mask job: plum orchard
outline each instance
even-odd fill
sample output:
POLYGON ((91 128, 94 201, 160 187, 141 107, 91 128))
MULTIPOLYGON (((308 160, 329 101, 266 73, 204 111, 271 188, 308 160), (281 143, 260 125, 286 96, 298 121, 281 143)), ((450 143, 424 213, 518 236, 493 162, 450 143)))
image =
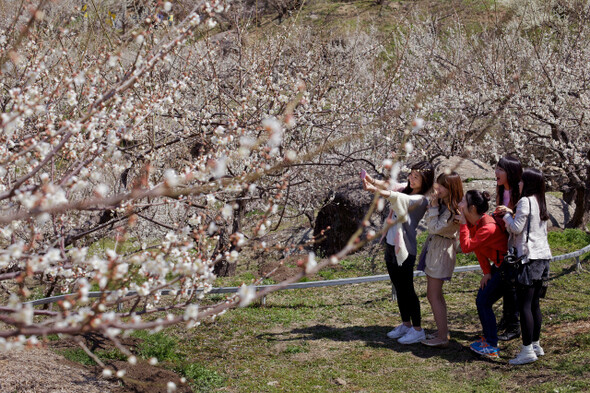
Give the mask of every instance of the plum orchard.
MULTIPOLYGON (((265 37, 240 17, 239 9, 228 14, 228 2, 201 2, 176 26, 156 25, 157 15, 175 11, 171 3, 155 3, 142 20, 122 31, 104 25, 98 12, 110 4, 98 2, 98 9, 70 15, 61 11, 67 2, 42 3, 22 9, 5 2, 0 11, 0 70, 2 77, 0 155, 0 282, 2 289, 0 347, 34 344, 50 333, 77 334, 96 331, 110 338, 126 355, 131 353, 119 343, 119 336, 135 329, 157 329, 184 322, 189 328, 238 304, 243 306, 264 294, 245 284, 237 295, 212 306, 198 306, 217 274, 230 274, 246 250, 267 253, 273 248, 289 249, 293 244, 269 244, 264 236, 287 220, 304 214, 311 222, 324 197, 323 189, 356 174, 361 166, 388 175, 393 150, 399 158, 432 158, 438 155, 472 154, 493 161, 507 152, 520 156, 525 164, 543 167, 553 176, 553 187, 576 197, 578 223, 584 222, 589 198, 588 123, 588 5, 572 1, 557 8, 546 6, 524 11, 515 6, 495 28, 469 36, 460 24, 441 33, 442 26, 414 18, 390 38, 360 31, 334 36, 295 26, 288 20, 265 37), (25 303, 34 297, 72 294, 53 309, 36 309, 25 303), (246 224, 244 214, 247 208, 261 212, 246 224), (106 291, 102 298, 88 299, 90 290, 106 291), (171 290, 173 295, 162 301, 160 290, 171 290)), ((338 254, 317 261, 312 253, 301 259, 302 271, 285 284, 337 261, 363 244, 355 241, 362 228, 338 254)))
MULTIPOLYGON (((2 27, 0 58, 3 82, 0 205, 3 210, 0 279, 4 288, 0 340, 3 348, 36 343, 51 332, 73 335, 95 331, 109 337, 126 355, 131 353, 119 343, 118 336, 136 329, 157 329, 184 322, 190 327, 237 304, 244 306, 261 294, 245 285, 238 295, 216 305, 199 308, 199 300, 213 284, 215 270, 238 262, 243 249, 270 250, 262 236, 281 223, 289 206, 295 214, 311 214, 318 199, 318 180, 333 178, 358 156, 358 136, 375 128, 379 97, 371 86, 387 79, 379 68, 364 69, 383 49, 365 33, 342 41, 317 43, 305 30, 283 30, 266 40, 254 41, 239 25, 234 32, 208 37, 229 5, 219 2, 202 2, 177 27, 155 29, 150 16, 134 30, 114 32, 93 19, 92 13, 63 20, 57 2, 46 9, 3 9, 11 24, 2 27), (35 296, 48 296, 60 293, 72 294, 53 309, 35 309, 25 302, 35 296), (241 220, 247 203, 263 212, 255 224, 243 231, 241 220), (87 297, 92 289, 106 292, 98 300, 87 297), (174 295, 162 301, 160 291, 171 290, 174 295), (102 239, 112 239, 114 244, 101 249, 102 239)), ((318 263, 312 254, 302 260, 303 270, 293 281, 341 258, 360 244, 351 244, 339 254, 318 263)))

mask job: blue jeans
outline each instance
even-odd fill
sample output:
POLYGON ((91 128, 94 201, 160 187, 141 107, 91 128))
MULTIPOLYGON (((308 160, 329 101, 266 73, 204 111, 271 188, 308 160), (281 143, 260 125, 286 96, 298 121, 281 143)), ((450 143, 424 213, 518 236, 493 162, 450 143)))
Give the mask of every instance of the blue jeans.
POLYGON ((503 296, 503 280, 499 269, 495 267, 492 267, 491 278, 483 289, 479 289, 476 300, 476 304, 485 339, 488 344, 497 347, 498 341, 496 318, 492 308, 493 304, 503 296))

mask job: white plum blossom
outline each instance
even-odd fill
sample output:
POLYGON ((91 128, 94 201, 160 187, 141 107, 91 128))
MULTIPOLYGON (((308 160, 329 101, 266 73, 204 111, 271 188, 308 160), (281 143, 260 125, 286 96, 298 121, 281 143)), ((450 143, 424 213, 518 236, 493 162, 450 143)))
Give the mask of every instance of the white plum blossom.
POLYGON ((176 173, 173 169, 167 169, 164 173, 164 178, 165 184, 169 187, 176 187, 179 183, 179 178, 176 173))
POLYGON ((233 215, 233 208, 231 205, 227 204, 223 207, 222 212, 222 216, 226 219, 230 219, 233 215))
POLYGON ((249 286, 242 284, 239 289, 238 292, 238 296, 240 300, 239 305, 241 307, 245 307, 249 305, 255 297, 256 291, 255 287, 251 285, 249 286))
POLYGON ((282 125, 277 119, 273 117, 269 117, 262 122, 263 127, 270 132, 270 137, 268 143, 269 146, 274 148, 279 146, 282 141, 284 131, 282 125))
POLYGON ((98 185, 97 185, 94 191, 100 197, 104 197, 108 194, 109 190, 109 186, 103 183, 102 183, 98 185))
POLYGON ((224 156, 224 157, 219 158, 216 163, 212 175, 217 179, 222 177, 226 175, 227 171, 227 168, 228 158, 224 156))
POLYGON ((239 252, 235 250, 232 250, 229 254, 228 258, 227 258, 229 262, 233 262, 232 263, 238 260, 239 254, 239 252))
POLYGON ((316 257, 314 252, 309 252, 307 260, 305 264, 305 270, 306 274, 310 274, 314 271, 317 266, 317 264, 316 257))
POLYGON ((412 122, 412 131, 415 132, 419 131, 420 130, 424 127, 424 119, 416 117, 412 122))
POLYGON ((184 317, 183 317, 185 321, 197 319, 198 315, 199 308, 198 304, 191 303, 193 304, 189 304, 185 310, 184 317))

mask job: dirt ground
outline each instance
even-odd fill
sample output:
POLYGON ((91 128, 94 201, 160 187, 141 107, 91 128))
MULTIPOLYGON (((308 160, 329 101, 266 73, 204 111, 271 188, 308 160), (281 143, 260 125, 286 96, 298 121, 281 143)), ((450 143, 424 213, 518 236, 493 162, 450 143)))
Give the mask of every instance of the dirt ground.
MULTIPOLYGON (((172 380, 177 386, 177 392, 192 392, 188 385, 180 383, 180 376, 163 368, 149 365, 146 361, 138 360, 137 364, 133 366, 124 361, 113 360, 104 363, 115 371, 123 369, 127 371, 123 379, 114 378, 106 379, 102 376, 102 369, 97 366, 85 366, 68 360, 46 347, 7 352, 0 352, 0 392, 29 393, 133 393, 167 393, 167 383, 172 380)), ((57 348, 75 348, 77 344, 66 341, 55 344, 49 344, 57 348)))

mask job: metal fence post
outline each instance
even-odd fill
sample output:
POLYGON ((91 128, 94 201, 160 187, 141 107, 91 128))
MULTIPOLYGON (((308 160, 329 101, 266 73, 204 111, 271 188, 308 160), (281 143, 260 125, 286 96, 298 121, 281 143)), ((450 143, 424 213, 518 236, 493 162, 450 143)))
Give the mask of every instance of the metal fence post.
POLYGON ((576 256, 578 257, 575 257, 576 263, 576 268, 577 272, 580 272, 581 271, 581 267, 580 256, 576 256))

